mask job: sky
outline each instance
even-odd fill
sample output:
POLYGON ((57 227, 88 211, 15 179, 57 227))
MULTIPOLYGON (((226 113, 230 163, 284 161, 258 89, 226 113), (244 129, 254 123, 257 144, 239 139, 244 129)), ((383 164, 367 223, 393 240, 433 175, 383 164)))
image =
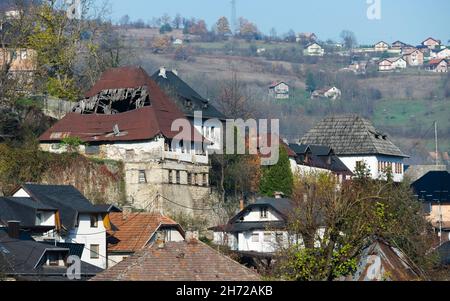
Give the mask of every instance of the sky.
MULTIPOLYGON (((381 40, 392 43, 397 40, 412 44, 419 44, 430 35, 446 43, 450 38, 449 18, 450 14, 450 0, 276 0, 237 0, 237 16, 245 18, 257 24, 261 31, 268 34, 271 28, 275 28, 280 35, 292 29, 296 32, 314 32, 322 40, 332 39, 338 41, 341 30, 350 30, 354 32, 360 44, 372 44, 381 40), (371 19, 367 18, 369 8, 376 8, 372 11, 371 19)), ((231 0, 110 0, 111 20, 116 21, 122 16, 127 14, 134 20, 140 19, 148 21, 155 17, 160 17, 166 13, 174 17, 179 12, 182 16, 204 19, 210 28, 221 16, 231 17, 231 0)))

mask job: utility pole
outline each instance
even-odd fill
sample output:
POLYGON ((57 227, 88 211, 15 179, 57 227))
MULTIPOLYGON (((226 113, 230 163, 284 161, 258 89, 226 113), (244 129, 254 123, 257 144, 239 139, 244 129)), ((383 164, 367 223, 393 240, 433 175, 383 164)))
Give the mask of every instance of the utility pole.
POLYGON ((434 122, 435 128, 435 139, 436 155, 436 166, 440 165, 439 164, 439 154, 438 149, 439 151, 438 142, 438 128, 437 121, 434 122))

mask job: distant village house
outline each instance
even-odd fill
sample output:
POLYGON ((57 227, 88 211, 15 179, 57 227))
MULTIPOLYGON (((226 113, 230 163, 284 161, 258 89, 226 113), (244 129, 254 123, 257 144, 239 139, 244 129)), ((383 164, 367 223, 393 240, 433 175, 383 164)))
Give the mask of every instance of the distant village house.
POLYGON ((269 86, 269 96, 276 99, 289 99, 289 86, 287 83, 283 82, 275 82, 269 86))

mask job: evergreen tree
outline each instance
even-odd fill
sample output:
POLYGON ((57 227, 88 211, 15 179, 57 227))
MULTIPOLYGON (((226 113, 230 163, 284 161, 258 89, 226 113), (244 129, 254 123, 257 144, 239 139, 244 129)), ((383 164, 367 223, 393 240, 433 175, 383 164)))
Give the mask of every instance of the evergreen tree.
POLYGON ((260 192, 261 194, 269 197, 273 197, 275 192, 283 192, 285 195, 290 196, 292 192, 293 186, 293 175, 291 170, 290 165, 288 154, 286 148, 280 145, 280 150, 279 161, 274 165, 263 168, 262 175, 260 182, 260 192))
POLYGON ((312 72, 308 72, 306 80, 306 90, 311 93, 315 91, 316 89, 316 84, 313 73, 312 75, 312 72))

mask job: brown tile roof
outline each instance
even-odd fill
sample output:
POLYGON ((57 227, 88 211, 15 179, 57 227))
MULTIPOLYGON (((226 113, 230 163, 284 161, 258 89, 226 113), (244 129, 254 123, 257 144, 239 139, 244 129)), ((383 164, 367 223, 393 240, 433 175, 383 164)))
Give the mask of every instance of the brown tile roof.
POLYGON ((122 212, 118 213, 109 213, 112 229, 108 233, 108 251, 125 252, 133 252, 143 249, 155 232, 162 226, 170 226, 177 227, 184 236, 184 232, 180 225, 168 217, 159 214, 151 213, 125 213, 122 212))
POLYGON ((225 256, 203 243, 195 240, 188 242, 167 242, 163 248, 159 248, 156 244, 136 253, 118 264, 93 278, 92 281, 258 281, 262 279, 256 273, 225 256))
MULTIPOLYGON (((109 89, 135 88, 145 86, 150 96, 151 105, 149 106, 119 114, 111 115, 84 114, 70 113, 43 134, 40 138, 40 142, 46 142, 59 141, 65 137, 78 137, 87 142, 122 141, 128 141, 149 140, 161 134, 167 138, 173 138, 180 132, 171 130, 172 122, 179 119, 186 119, 184 115, 178 108, 149 76, 141 67, 123 67, 111 69, 105 72, 97 83, 86 93, 86 97, 91 97, 104 90, 109 89), (113 132, 113 127, 117 124, 122 135, 115 136, 113 132)), ((202 136, 192 125, 191 137, 182 137, 187 140, 198 141, 202 141, 202 136)))
POLYGON ((438 58, 440 59, 433 59, 429 61, 429 65, 438 65, 443 61, 447 62, 447 60, 443 58, 438 58))

